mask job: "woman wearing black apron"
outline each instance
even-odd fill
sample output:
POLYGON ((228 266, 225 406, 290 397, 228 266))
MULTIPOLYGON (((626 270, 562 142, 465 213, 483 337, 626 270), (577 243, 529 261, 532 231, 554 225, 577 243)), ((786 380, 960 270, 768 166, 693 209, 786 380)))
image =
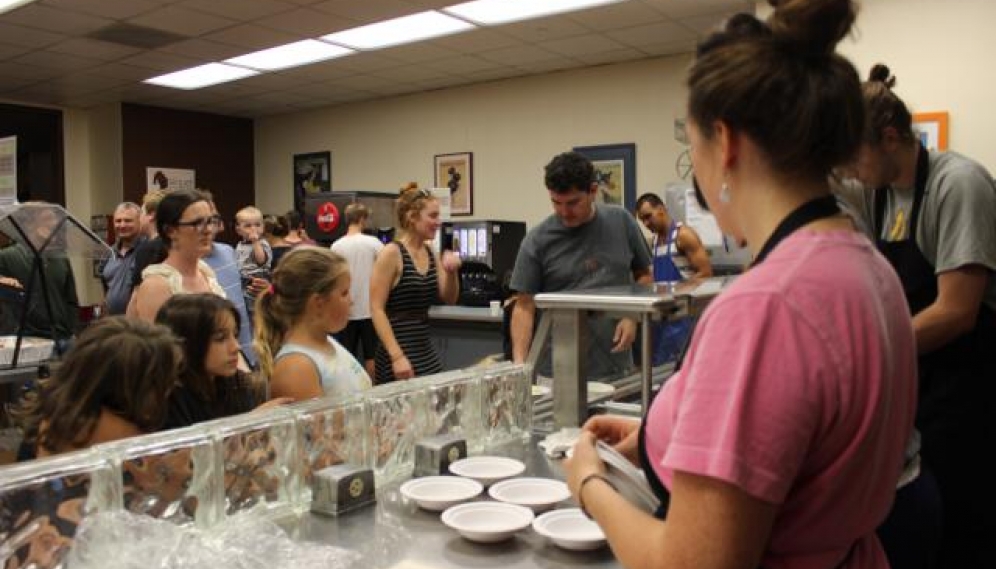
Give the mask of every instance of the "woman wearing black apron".
POLYGON ((782 568, 786 569, 885 568, 889 565, 874 531, 889 511, 915 414, 915 342, 899 279, 874 247, 839 210, 826 181, 831 170, 851 160, 861 140, 863 121, 860 81, 852 65, 833 51, 855 20, 851 0, 781 0, 767 23, 741 13, 701 44, 689 76, 688 130, 696 179, 721 229, 757 252, 753 267, 715 299, 700 319, 681 370, 663 386, 641 426, 622 418, 598 417, 589 421, 565 467, 569 486, 581 506, 599 523, 620 563, 627 567, 782 568), (634 507, 612 488, 594 446, 595 438, 607 441, 642 467, 665 506, 658 519, 634 507))
POLYGON ((922 436, 921 456, 936 477, 943 502, 943 540, 941 546, 941 567, 996 567, 996 486, 991 473, 982 464, 996 446, 996 358, 992 355, 996 345, 996 279, 991 278, 996 264, 996 187, 984 166, 952 152, 928 151, 913 133, 910 111, 891 89, 895 81, 886 66, 876 65, 863 89, 868 118, 866 136, 852 171, 866 188, 877 188, 857 196, 856 207, 864 214, 880 250, 899 274, 911 313, 919 351, 919 398, 916 424, 922 436))

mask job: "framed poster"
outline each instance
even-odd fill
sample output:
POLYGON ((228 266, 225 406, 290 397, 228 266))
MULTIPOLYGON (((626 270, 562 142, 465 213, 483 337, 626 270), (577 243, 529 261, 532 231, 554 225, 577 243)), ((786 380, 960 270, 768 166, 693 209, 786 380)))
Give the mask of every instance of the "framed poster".
POLYGON ((170 168, 162 167, 147 167, 147 191, 160 189, 169 191, 180 190, 196 190, 196 175, 195 170, 191 169, 170 168))
POLYGON ((635 176, 636 160, 636 145, 633 143, 577 147, 572 149, 591 160, 595 170, 595 180, 598 185, 597 202, 619 205, 631 211, 635 206, 636 196, 636 180, 635 176))
POLYGON ((325 192, 331 192, 331 155, 330 151, 299 154, 293 156, 294 209, 303 213, 305 196, 325 192))
POLYGON ((472 152, 437 155, 434 158, 434 186, 448 188, 450 192, 450 214, 454 216, 468 216, 473 214, 473 171, 472 152))
POLYGON ((947 112, 932 112, 928 113, 915 113, 913 116, 913 128, 914 132, 924 147, 930 150, 946 151, 948 148, 948 122, 949 118, 947 112))

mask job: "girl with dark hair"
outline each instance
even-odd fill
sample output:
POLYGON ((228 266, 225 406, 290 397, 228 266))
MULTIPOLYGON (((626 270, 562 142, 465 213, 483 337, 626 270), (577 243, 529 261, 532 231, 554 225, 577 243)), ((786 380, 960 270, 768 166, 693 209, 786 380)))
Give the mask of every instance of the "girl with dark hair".
POLYGON ((213 294, 183 294, 170 297, 157 313, 156 322, 169 328, 183 341, 184 365, 180 373, 178 386, 170 395, 164 428, 176 428, 250 411, 265 401, 265 390, 257 385, 253 377, 239 369, 240 348, 238 338, 240 315, 229 300, 213 294))
POLYGON ((173 295, 183 293, 212 293, 224 298, 224 290, 219 284, 213 271, 201 258, 210 254, 216 230, 220 228, 221 218, 214 213, 210 203, 200 191, 181 190, 168 193, 159 204, 156 215, 156 222, 160 238, 168 253, 163 263, 150 265, 142 271, 143 282, 134 290, 126 315, 153 322, 161 306, 173 295))
POLYGON ((911 431, 916 397, 914 338, 900 283, 889 265, 836 205, 827 180, 832 169, 851 161, 861 140, 864 116, 858 73, 835 49, 855 21, 856 5, 850 0, 779 0, 766 23, 749 14, 737 15, 701 44, 689 73, 688 127, 695 175, 721 229, 757 252, 752 268, 713 301, 698 323, 682 368, 663 386, 643 422, 600 416, 588 422, 566 466, 569 486, 581 507, 601 525, 617 558, 625 567, 776 568, 885 568, 889 565, 875 531, 890 510, 911 431), (614 489, 594 445, 601 438, 642 468, 662 504, 656 519, 633 506, 614 489))
POLYGON ((178 340, 167 328, 121 317, 109 317, 96 322, 81 333, 51 378, 41 381, 38 393, 28 399, 18 414, 25 419, 27 442, 33 444, 36 456, 56 454, 89 447, 95 444, 157 431, 162 427, 166 414, 166 399, 176 384, 182 360, 182 354, 178 340))

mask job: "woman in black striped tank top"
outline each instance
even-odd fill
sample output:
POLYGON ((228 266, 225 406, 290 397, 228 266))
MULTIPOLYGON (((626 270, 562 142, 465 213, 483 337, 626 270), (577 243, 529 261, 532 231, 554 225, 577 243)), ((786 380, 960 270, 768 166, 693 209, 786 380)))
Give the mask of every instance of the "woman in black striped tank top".
POLYGON ((431 305, 442 302, 453 304, 458 299, 460 258, 450 251, 445 251, 440 259, 435 256, 426 243, 434 237, 441 224, 438 203, 428 190, 419 189, 412 183, 401 191, 397 203, 397 214, 401 235, 398 240, 387 245, 377 257, 371 279, 371 316, 380 341, 375 358, 375 382, 379 384, 443 371, 441 361, 431 342, 428 310, 431 305))

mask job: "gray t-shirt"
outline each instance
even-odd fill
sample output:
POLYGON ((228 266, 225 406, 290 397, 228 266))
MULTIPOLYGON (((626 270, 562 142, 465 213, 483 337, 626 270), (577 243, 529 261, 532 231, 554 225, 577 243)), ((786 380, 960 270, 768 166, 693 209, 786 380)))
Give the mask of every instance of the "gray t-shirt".
MULTIPOLYGON (((921 207, 916 235, 916 243, 926 259, 935 267, 935 275, 968 265, 981 265, 989 269, 990 276, 984 299, 985 304, 996 311, 996 279, 992 276, 996 268, 996 185, 988 172, 981 164, 954 152, 942 153, 931 151, 929 155, 929 171, 925 196, 921 207)), ((907 239, 910 229, 910 218, 913 202, 913 188, 892 188, 887 195, 885 213, 879 238, 891 241, 907 239)), ((878 220, 874 219, 874 191, 857 184, 846 183, 836 189, 838 196, 846 200, 867 228, 875 228, 878 220)))
MULTIPOLYGON (((552 215, 528 232, 520 247, 510 285, 514 291, 531 294, 633 284, 633 270, 649 270, 651 258, 649 249, 633 216, 620 207, 600 204, 592 221, 576 228, 565 227, 557 216, 552 215)), ((615 354, 610 353, 617 320, 606 318, 589 319, 588 378, 594 379, 620 375, 633 367, 630 350, 615 354)), ((537 372, 542 375, 552 375, 549 344, 537 363, 537 372)))

